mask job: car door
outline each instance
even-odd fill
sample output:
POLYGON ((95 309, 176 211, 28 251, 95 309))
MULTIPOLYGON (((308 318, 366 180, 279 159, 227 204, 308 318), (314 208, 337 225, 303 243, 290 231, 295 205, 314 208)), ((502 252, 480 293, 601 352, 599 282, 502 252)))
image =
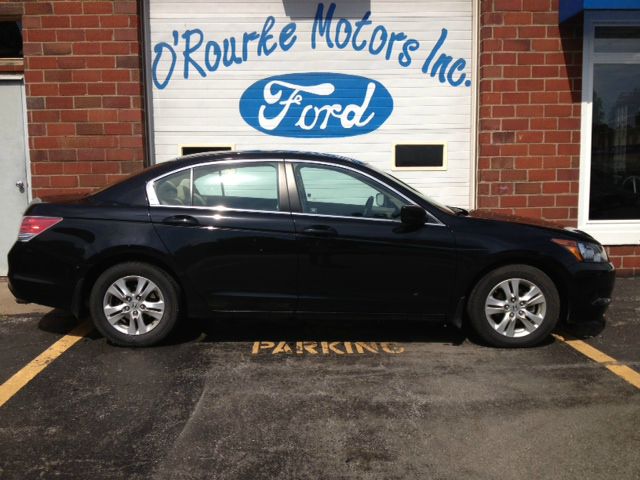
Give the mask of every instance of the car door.
POLYGON ((421 228, 408 229, 399 220, 401 206, 412 202, 398 192, 369 175, 350 167, 319 162, 291 160, 287 162, 287 175, 297 240, 300 252, 299 311, 319 311, 389 313, 416 313, 441 319, 448 309, 455 266, 454 239, 449 229, 434 218, 421 228))
POLYGON ((219 161, 187 168, 155 180, 147 190, 150 198, 150 215, 157 232, 167 248, 174 256, 183 273, 206 301, 211 310, 224 311, 293 311, 296 303, 297 258, 293 223, 287 194, 283 162, 279 160, 257 161, 219 161))

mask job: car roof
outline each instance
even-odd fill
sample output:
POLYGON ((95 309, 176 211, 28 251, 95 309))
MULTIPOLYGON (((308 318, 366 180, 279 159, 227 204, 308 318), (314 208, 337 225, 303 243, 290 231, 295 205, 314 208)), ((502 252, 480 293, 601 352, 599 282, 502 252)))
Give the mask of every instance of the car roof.
MULTIPOLYGON (((333 154, 306 151, 284 150, 252 150, 240 151, 230 150, 232 151, 210 152, 205 152, 192 154, 174 158, 174 159, 157 163, 146 168, 134 176, 138 179, 148 180, 168 173, 175 170, 203 163, 232 160, 249 160, 254 159, 277 160, 281 159, 304 160, 312 160, 323 161, 341 165, 354 166, 362 168, 368 167, 364 162, 350 158, 333 154)), ((131 180, 135 180, 132 176, 131 180)))
POLYGON ((170 170, 206 162, 211 162, 231 160, 256 159, 286 159, 288 158, 300 160, 316 160, 349 165, 364 165, 363 162, 350 158, 333 154, 306 151, 284 150, 247 150, 245 151, 232 151, 210 152, 197 153, 183 156, 155 165, 170 165, 170 170))
POLYGON ((339 165, 359 167, 361 169, 372 170, 363 162, 349 158, 331 154, 290 150, 250 150, 246 151, 236 151, 206 152, 187 155, 153 165, 127 178, 93 194, 93 198, 110 201, 126 195, 136 185, 142 187, 148 181, 168 174, 173 171, 205 163, 211 163, 219 161, 260 159, 271 160, 289 159, 296 160, 311 160, 322 161, 339 165))

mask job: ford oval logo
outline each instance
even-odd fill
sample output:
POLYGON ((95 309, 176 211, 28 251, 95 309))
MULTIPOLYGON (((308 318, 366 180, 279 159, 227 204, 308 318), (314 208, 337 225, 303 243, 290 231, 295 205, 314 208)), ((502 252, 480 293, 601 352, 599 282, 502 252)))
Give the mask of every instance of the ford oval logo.
POLYGON ((353 136, 369 133, 380 127, 393 112, 393 100, 387 89, 379 81, 359 76, 324 72, 326 73, 299 73, 279 75, 260 80, 251 85, 243 94, 240 100, 240 113, 245 121, 254 128, 266 134, 277 136, 307 138, 328 138, 353 136))

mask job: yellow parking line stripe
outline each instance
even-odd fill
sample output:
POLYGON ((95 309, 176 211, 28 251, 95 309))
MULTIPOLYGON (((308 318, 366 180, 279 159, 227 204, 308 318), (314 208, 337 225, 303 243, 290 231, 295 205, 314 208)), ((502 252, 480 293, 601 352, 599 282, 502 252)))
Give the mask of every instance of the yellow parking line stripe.
POLYGON ((84 322, 76 327, 63 337, 53 344, 33 360, 16 373, 0 386, 0 408, 28 383, 57 358, 92 331, 93 325, 89 322, 84 322))
POLYGON ((556 339, 570 346, 580 353, 594 361, 602 365, 613 373, 626 381, 640 390, 640 373, 625 365, 620 363, 616 360, 585 342, 577 339, 566 338, 557 334, 552 334, 556 339))
POLYGON ((603 363, 616 362, 616 360, 590 345, 583 341, 575 339, 565 338, 559 335, 553 335, 557 338, 581 353, 591 359, 599 363, 603 363))
POLYGON ((640 374, 626 365, 607 365, 606 367, 615 374, 622 378, 640 390, 640 374))

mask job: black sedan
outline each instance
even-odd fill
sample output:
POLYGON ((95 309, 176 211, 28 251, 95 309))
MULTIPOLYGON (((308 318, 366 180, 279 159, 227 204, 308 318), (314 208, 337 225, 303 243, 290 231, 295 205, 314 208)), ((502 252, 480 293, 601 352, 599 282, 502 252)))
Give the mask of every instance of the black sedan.
POLYGON ((615 273, 602 246, 586 233, 550 225, 534 225, 517 218, 499 218, 441 205, 400 181, 357 161, 328 155, 283 151, 265 152, 233 152, 194 155, 157 165, 92 195, 74 200, 32 204, 25 213, 18 240, 9 254, 9 287, 18 300, 67 309, 79 317, 90 313, 97 329, 116 345, 149 346, 165 338, 181 318, 211 318, 224 311, 248 314, 328 314, 408 316, 462 326, 466 321, 487 344, 504 347, 532 346, 546 338, 560 319, 583 321, 602 316, 610 301, 615 273))

